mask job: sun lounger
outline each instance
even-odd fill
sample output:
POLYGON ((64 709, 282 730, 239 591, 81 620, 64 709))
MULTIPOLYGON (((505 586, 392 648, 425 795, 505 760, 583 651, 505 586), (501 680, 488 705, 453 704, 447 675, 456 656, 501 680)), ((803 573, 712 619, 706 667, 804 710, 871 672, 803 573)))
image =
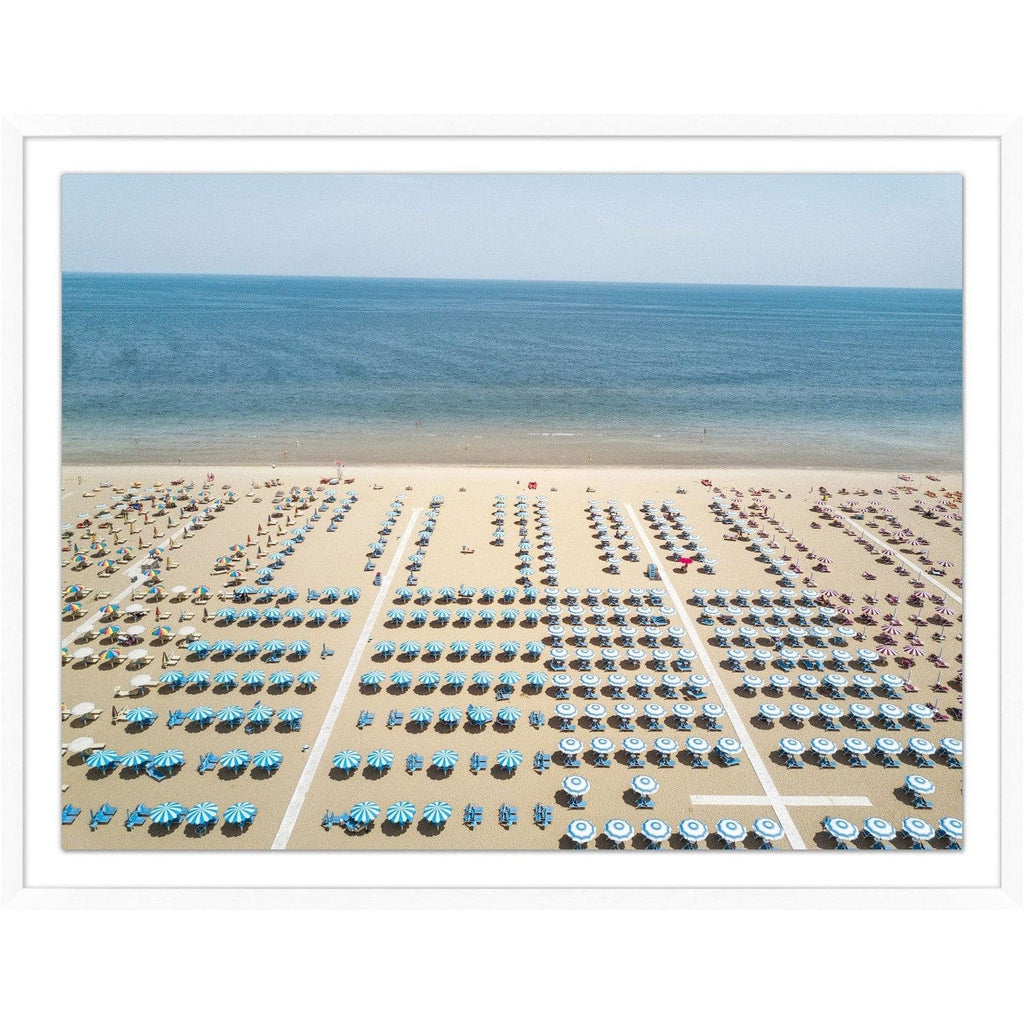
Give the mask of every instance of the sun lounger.
POLYGON ((547 770, 551 767, 551 759, 550 755, 544 752, 539 751, 534 754, 534 769, 539 772, 543 772, 547 770))
POLYGON ((342 815, 335 815, 329 810, 324 813, 321 823, 325 830, 329 830, 336 825, 342 825, 342 815))
POLYGON ((180 708, 169 713, 167 725, 171 728, 181 725, 186 721, 184 713, 180 708))
POLYGON ((96 811, 91 811, 90 828, 94 832, 99 825, 109 823, 117 813, 117 808, 105 802, 100 809, 96 811))
POLYGON ((198 773, 204 774, 216 767, 219 762, 219 758, 210 751, 202 756, 198 766, 198 773))
POLYGON ((357 727, 361 729, 368 726, 372 725, 374 721, 374 713, 367 710, 362 710, 359 714, 357 722, 357 727))
POLYGON ((150 813, 150 809, 145 805, 140 803, 134 810, 127 814, 125 824, 127 830, 131 831, 134 827, 143 823, 150 813))
POLYGON ((543 713, 539 711, 531 711, 529 715, 529 724, 536 728, 540 728, 546 723, 546 719, 543 713))
POLYGON ((463 821, 471 829, 482 823, 483 815, 483 808, 478 805, 467 804, 464 810, 463 821))
POLYGON ((506 828, 518 823, 518 811, 517 807, 510 805, 502 804, 499 809, 499 824, 506 828))
POLYGON ((890 768, 900 768, 901 764, 896 758, 891 755, 883 753, 882 757, 883 763, 883 767, 890 768))
POLYGON ((389 713, 386 727, 390 729, 403 723, 404 719, 404 713, 400 710, 396 709, 392 709, 389 713))
POLYGON ((486 769, 488 761, 486 756, 478 753, 473 753, 470 760, 470 768, 473 773, 476 774, 486 769))
POLYGON ((81 808, 76 807, 71 804, 67 804, 62 808, 61 815, 61 824, 64 825, 73 823, 81 812, 81 808))
POLYGON ((534 823, 543 829, 552 823, 553 817, 553 811, 552 807, 538 803, 534 809, 534 823))
POLYGON ((406 770, 410 773, 421 770, 423 767, 424 762, 422 756, 416 753, 410 753, 406 759, 406 770))
POLYGON ((717 755, 724 766, 728 767, 740 765, 740 760, 733 755, 727 754, 720 750, 716 750, 717 755))

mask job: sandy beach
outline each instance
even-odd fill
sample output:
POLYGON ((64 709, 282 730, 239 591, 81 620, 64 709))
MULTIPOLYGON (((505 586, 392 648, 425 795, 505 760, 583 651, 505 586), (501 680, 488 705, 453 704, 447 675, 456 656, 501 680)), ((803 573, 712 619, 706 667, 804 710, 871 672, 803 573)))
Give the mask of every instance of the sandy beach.
MULTIPOLYGON (((680 821, 734 818, 749 831, 740 847, 758 848, 751 823, 762 816, 782 823, 778 848, 835 849, 823 817, 884 820, 962 818, 962 772, 939 750, 942 740, 961 740, 961 474, 854 470, 347 466, 336 484, 325 466, 63 466, 63 658, 61 743, 91 738, 84 756, 64 752, 62 804, 82 809, 62 831, 64 849, 572 849, 565 827, 575 818, 593 822, 598 834, 586 848, 609 848, 601 830, 609 819, 623 819, 636 831, 624 848, 647 848, 640 826, 653 817, 672 827, 664 848, 681 847, 680 821), (129 766, 89 767, 84 758, 99 750, 181 751, 185 762, 160 780, 129 766), (217 820, 207 830, 124 820, 136 806, 168 803, 217 805, 217 820), (774 627, 788 644, 802 603, 808 607, 807 631, 829 619, 821 638, 802 636, 801 655, 821 641, 822 667, 778 667, 774 627), (568 656, 552 665, 545 553, 557 557, 558 619, 568 656), (277 770, 200 764, 235 749, 280 752, 277 770), (181 631, 189 626, 208 643, 260 641, 258 656, 190 652, 181 631), (325 812, 341 817, 366 800, 382 809, 371 829, 323 828, 325 812), (249 712, 259 701, 273 709, 272 721, 260 730, 216 718, 226 706, 249 712), (161 675, 236 672, 235 684, 162 685, 161 675), (903 780, 918 773, 934 784, 930 809, 916 808, 903 780), (522 713, 512 725, 469 723, 469 706, 522 713), (887 646, 860 693, 857 651, 887 646), (224 823, 225 809, 245 800, 259 809, 245 828, 224 823), (589 782, 584 808, 573 808, 561 784, 571 774, 589 782), (240 682, 251 671, 292 673, 288 688, 240 682), (659 783, 650 807, 638 806, 632 780, 644 774, 659 783), (787 676, 781 689, 753 689, 741 682, 746 674, 787 676), (706 739, 712 751, 699 771, 683 746, 692 738, 706 739), (409 825, 387 823, 384 813, 399 800, 416 806, 409 825), (452 816, 440 829, 422 818, 433 800, 450 804, 452 816), (169 715, 206 706, 215 717, 168 727, 169 715), (737 763, 727 767, 713 748, 723 737, 740 743, 737 763), (779 576, 761 547, 792 577, 793 605, 784 607, 779 576), (815 737, 839 748, 825 771, 809 747, 815 737), (784 736, 807 746, 793 770, 778 747, 784 736), (297 594, 237 598, 236 586, 296 590, 297 594), (887 767, 874 744, 892 738, 903 748, 887 767), (394 756, 386 772, 369 767, 366 755, 383 748, 394 756), (889 728, 877 709, 888 702, 901 709, 900 730, 889 728), (332 759, 346 749, 361 755, 355 770, 339 771, 332 759), (118 809, 110 821, 90 830, 90 815, 105 803, 118 809), (681 701, 693 707, 692 729, 682 730, 672 708, 681 701), (692 674, 708 677, 704 699, 690 695, 684 685, 692 674), (663 624, 649 637, 639 613, 661 609, 663 624), (615 744, 607 766, 595 762, 594 738, 615 744), (580 740, 578 767, 566 764, 559 743, 580 740), (869 744, 860 768, 843 746, 849 739, 869 744), (156 719, 148 726, 125 720, 133 708, 150 708, 156 719), (913 728, 910 704, 932 705, 932 717, 913 728), (601 589, 575 616, 573 590, 601 589), (514 773, 498 766, 500 751, 524 756, 514 773), (450 772, 431 765, 442 749, 458 754, 450 772), (762 587, 774 589, 768 611, 752 619, 762 587), (881 680, 888 673, 911 683, 893 697, 881 680), (907 745, 912 736, 933 744, 938 752, 919 756, 907 745), (566 700, 576 707, 570 732, 555 709, 566 700), (632 729, 624 732, 616 704, 633 704, 632 729), (261 650, 272 639, 287 645, 278 663, 261 650), (462 718, 450 728, 437 717, 442 708, 458 708, 462 718), (440 589, 474 587, 474 595, 445 601, 440 589), (826 729, 820 707, 838 704, 835 729, 826 729), (813 716, 799 725, 786 711, 801 702, 813 716), (501 700, 499 675, 508 671, 520 677, 501 700), (716 731, 702 712, 707 703, 722 705, 716 731), (277 716, 286 707, 302 711, 299 729, 277 716), (480 825, 462 823, 467 804, 482 808, 480 825), (689 670, 675 667, 677 648, 693 651, 689 670), (858 702, 871 708, 860 729, 850 711, 858 702), (674 739, 679 749, 660 758, 654 743, 674 739), (323 596, 331 588, 359 590, 358 599, 323 596), (584 709, 592 703, 603 705, 602 730, 584 709), (236 617, 250 607, 260 610, 260 621, 248 625, 236 617), (501 805, 517 808, 517 824, 499 821, 501 805), (627 677, 620 698, 607 678, 616 671, 627 677), (785 716, 771 723, 758 711, 775 704, 785 716), (525 678, 535 671, 548 677, 535 694, 525 678), (534 824, 536 805, 550 808, 550 824, 534 824), (452 671, 468 677, 458 691, 443 680, 452 671), (631 765, 625 739, 645 741, 631 765), (620 664, 602 664, 601 650, 611 644, 620 664), (637 640, 644 656, 634 664, 623 656, 637 640), (300 673, 319 674, 306 693, 296 680, 300 673), (851 652, 848 667, 830 660, 834 649, 851 652), (478 671, 494 676, 485 691, 472 681, 478 671), (445 645, 438 658, 421 650, 431 640, 445 645), (832 692, 820 680, 831 672, 843 676, 832 692), (374 671, 385 674, 378 689, 361 681, 374 671), (668 672, 680 676, 677 692, 663 689, 668 672), (434 670, 442 679, 435 689, 418 678, 434 670), (286 650, 299 639, 309 642, 308 655, 286 650), (752 658, 758 648, 772 652, 761 669, 752 658), (643 708, 661 706, 660 730, 643 708), (450 648, 458 640, 471 644, 466 658, 450 648), (598 678, 590 690, 581 679, 589 667, 598 678), (152 677, 147 688, 132 689, 140 673, 152 677), (97 711, 74 715, 69 710, 91 702, 97 711), (410 755, 422 757, 422 769, 406 770, 410 755), (730 591, 721 607, 713 604, 718 587, 730 591), (581 662, 575 638, 595 655, 581 662), (554 677, 562 670, 571 678, 561 692, 554 677), (422 648, 411 658, 400 647, 411 641, 422 648), (627 613, 617 622, 610 610, 621 601, 627 613), (686 569, 670 550, 685 545, 686 569), (430 708, 429 722, 415 722, 418 708, 430 708), (808 691, 797 679, 808 672, 816 678, 808 691), (152 660, 126 660, 143 647, 152 660), (749 591, 729 620, 727 608, 749 591), (390 677, 409 672, 408 687, 390 677), (290 609, 308 613, 290 624, 290 609), (264 617, 277 606, 282 622, 264 617)), ((699 847, 721 848, 714 834, 699 847)), ((871 848, 863 832, 853 848, 871 848)))

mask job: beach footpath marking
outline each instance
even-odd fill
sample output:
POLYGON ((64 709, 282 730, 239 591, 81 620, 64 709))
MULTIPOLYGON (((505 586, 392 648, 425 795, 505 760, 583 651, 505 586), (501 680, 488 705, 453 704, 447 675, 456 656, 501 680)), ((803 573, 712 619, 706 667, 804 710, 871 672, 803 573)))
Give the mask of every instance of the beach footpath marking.
POLYGON ((338 685, 332 701, 285 812, 279 829, 271 846, 271 850, 282 850, 286 848, 339 715, 350 685, 382 608, 388 598, 391 584, 400 565, 422 509, 416 508, 411 510, 411 518, 401 538, 392 561, 382 579, 378 593, 357 640, 348 663, 338 685))
POLYGON ((878 546, 883 549, 891 552, 893 556, 899 559, 916 572, 921 579, 922 585, 934 586, 942 591, 962 606, 962 597, 951 590, 934 577, 928 574, 917 565, 900 553, 891 545, 864 528, 842 513, 836 513, 850 526, 860 532, 878 546))
POLYGON ((677 591, 666 567, 632 505, 627 504, 626 508, 652 561, 658 568, 663 585, 673 600, 673 605, 686 627, 688 635, 726 713, 770 804, 793 850, 807 848, 765 764, 756 748, 744 722, 703 643, 677 591))
MULTIPOLYGON (((839 796, 809 795, 807 796, 787 796, 781 798, 781 802, 789 806, 825 807, 854 806, 871 806, 871 800, 864 796, 839 796)), ((745 806, 772 806, 771 801, 766 795, 735 795, 705 794, 703 795, 691 795, 691 803, 695 805, 745 806)))

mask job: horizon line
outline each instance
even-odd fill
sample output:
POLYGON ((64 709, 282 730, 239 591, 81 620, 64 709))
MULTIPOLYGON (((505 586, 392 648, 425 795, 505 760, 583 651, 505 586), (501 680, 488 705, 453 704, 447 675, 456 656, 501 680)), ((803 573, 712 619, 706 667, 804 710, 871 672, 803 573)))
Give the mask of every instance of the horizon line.
POLYGON ((753 287, 808 289, 815 288, 881 290, 963 291, 962 283, 956 286, 918 285, 811 284, 797 283, 664 281, 536 278, 446 277, 433 277, 389 275, 311 274, 253 272, 168 271, 88 270, 62 269, 62 275, 75 274, 86 276, 176 277, 279 278, 302 280, 399 281, 423 282, 557 284, 592 285, 640 285, 686 287, 748 288, 753 287))

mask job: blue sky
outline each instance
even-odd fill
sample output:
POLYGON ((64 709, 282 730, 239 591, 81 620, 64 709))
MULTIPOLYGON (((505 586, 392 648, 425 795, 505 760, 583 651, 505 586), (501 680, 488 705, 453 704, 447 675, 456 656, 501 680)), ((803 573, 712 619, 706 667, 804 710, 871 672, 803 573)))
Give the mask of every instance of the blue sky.
POLYGON ((68 175, 62 186, 62 249, 64 271, 466 278, 956 288, 961 284, 961 179, 959 175, 109 175, 68 175))

